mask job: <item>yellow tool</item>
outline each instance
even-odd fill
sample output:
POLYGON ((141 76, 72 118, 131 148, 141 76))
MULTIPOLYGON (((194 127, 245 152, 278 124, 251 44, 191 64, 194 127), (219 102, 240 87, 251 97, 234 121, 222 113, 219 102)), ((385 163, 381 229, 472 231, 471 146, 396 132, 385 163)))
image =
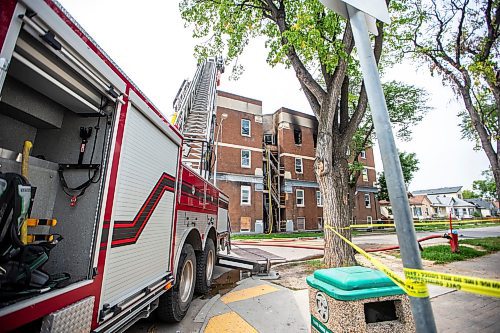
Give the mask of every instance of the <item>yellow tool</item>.
POLYGON ((25 222, 27 225, 28 232, 27 239, 27 243, 29 244, 37 242, 53 242, 54 236, 49 232, 51 232, 50 228, 56 226, 58 220, 54 219, 44 219, 28 218, 25 222))
MULTIPOLYGON (((22 154, 21 171, 21 175, 27 180, 28 180, 29 172, 29 156, 33 145, 31 141, 25 141, 24 144, 22 154)), ((21 226, 20 231, 20 235, 21 241, 24 245, 28 244, 28 225, 27 221, 24 221, 21 226)))

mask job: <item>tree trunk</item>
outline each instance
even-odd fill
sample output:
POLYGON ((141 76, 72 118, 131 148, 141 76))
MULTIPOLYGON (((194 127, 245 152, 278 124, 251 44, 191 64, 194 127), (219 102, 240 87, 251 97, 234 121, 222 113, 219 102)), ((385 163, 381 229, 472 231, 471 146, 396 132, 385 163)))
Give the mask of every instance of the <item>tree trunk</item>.
POLYGON ((350 266, 356 264, 354 256, 354 250, 344 241, 329 229, 325 226, 331 226, 345 237, 351 240, 351 232, 348 227, 351 220, 351 212, 349 202, 349 177, 348 162, 345 153, 347 148, 337 146, 340 140, 333 140, 332 135, 328 134, 321 130, 321 123, 320 125, 316 155, 315 170, 323 201, 323 215, 325 244, 324 253, 324 263, 329 267, 335 267, 350 266))

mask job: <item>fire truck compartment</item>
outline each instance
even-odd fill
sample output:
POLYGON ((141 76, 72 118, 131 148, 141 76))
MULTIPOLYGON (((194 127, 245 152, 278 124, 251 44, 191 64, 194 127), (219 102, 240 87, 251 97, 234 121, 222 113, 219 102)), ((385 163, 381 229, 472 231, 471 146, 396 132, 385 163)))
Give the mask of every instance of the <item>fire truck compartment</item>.
POLYGON ((42 268, 50 274, 68 272, 71 276, 70 283, 91 278, 104 183, 112 133, 116 104, 110 101, 89 82, 38 40, 25 31, 21 31, 1 93, 0 110, 0 172, 21 172, 20 156, 24 141, 29 140, 34 144, 29 161, 29 182, 36 187, 36 193, 31 214, 31 218, 56 219, 58 224, 51 229, 53 233, 60 234, 63 238, 51 252, 49 260, 42 268), (71 204, 72 192, 62 186, 59 170, 63 166, 64 174, 68 187, 75 187, 85 182, 94 175, 93 181, 73 205, 71 204), (81 128, 92 128, 80 166, 86 164, 99 164, 98 170, 84 167, 67 168, 68 165, 78 165, 82 139, 80 135, 81 128))

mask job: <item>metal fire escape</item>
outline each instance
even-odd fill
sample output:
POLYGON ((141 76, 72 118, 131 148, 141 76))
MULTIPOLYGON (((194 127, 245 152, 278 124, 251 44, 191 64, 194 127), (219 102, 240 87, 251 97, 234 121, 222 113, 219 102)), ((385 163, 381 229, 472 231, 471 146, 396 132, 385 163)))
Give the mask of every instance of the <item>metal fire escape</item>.
POLYGON ((219 77, 224 70, 222 58, 218 57, 213 57, 207 59, 198 65, 195 75, 191 81, 184 80, 173 102, 174 114, 172 122, 181 132, 184 136, 183 161, 206 179, 210 179, 213 154, 214 131, 216 119, 216 89, 219 77))
POLYGON ((267 232, 277 232, 281 231, 281 211, 284 206, 284 201, 281 197, 281 177, 280 166, 277 147, 264 144, 264 192, 264 206, 266 219, 265 220, 265 228, 267 232))

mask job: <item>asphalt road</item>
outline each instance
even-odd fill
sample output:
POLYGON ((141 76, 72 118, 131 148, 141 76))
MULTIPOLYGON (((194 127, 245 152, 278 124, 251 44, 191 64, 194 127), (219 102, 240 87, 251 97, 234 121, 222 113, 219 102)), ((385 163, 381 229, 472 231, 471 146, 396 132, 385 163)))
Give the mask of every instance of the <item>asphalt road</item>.
MULTIPOLYGON (((500 226, 494 226, 490 227, 486 227, 466 229, 462 229, 458 228, 459 239, 473 238, 496 237, 500 236, 500 226)), ((353 238, 354 243, 359 244, 373 244, 394 245, 398 243, 396 234, 379 234, 369 235, 367 232, 367 235, 358 236, 353 238)), ((432 235, 438 235, 443 234, 448 231, 444 229, 443 230, 419 232, 417 232, 417 239, 432 235)), ((446 242, 446 239, 432 239, 425 242, 425 244, 446 242)))
MULTIPOLYGON (((209 299, 204 299, 197 297, 192 303, 187 315, 181 323, 175 325, 162 323, 158 321, 154 318, 154 313, 151 318, 141 320, 126 331, 129 333, 147 333, 174 332, 198 332, 203 327, 203 323, 195 322, 196 317, 205 304, 209 303, 209 299)), ((307 258, 316 255, 320 255, 322 251, 306 249, 297 249, 281 247, 262 247, 263 250, 267 251, 290 260, 298 260, 302 258, 307 258)), ((357 244, 369 244, 392 245, 397 244, 397 234, 368 234, 355 237, 352 240, 357 244)), ((460 239, 471 238, 496 237, 500 236, 500 225, 493 227, 486 227, 471 229, 465 229, 459 230, 460 239)), ((443 229, 439 231, 417 232, 417 238, 438 234, 443 234, 447 231, 443 229)), ((425 244, 434 243, 447 242, 447 239, 431 239, 425 244)), ((259 247, 254 244, 249 247, 259 247)), ((244 248, 249 246, 240 246, 244 248)))

